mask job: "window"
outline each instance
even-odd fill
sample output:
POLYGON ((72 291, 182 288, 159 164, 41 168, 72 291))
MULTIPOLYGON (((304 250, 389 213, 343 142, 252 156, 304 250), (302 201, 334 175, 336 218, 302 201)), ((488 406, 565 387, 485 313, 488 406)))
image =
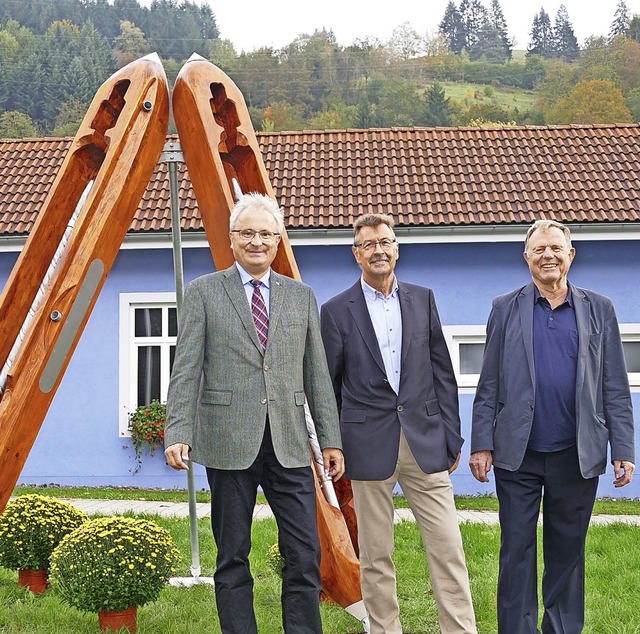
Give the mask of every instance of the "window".
POLYGON ((635 387, 640 386, 640 324, 620 324, 620 329, 630 386, 635 387))
POLYGON ((120 294, 120 411, 119 430, 121 436, 127 436, 128 416, 138 405, 142 405, 156 399, 162 402, 166 401, 169 380, 175 354, 175 343, 177 335, 177 314, 175 304, 175 295, 167 293, 154 293, 150 294, 120 294))
MULTIPOLYGON (((476 388, 481 369, 485 338, 485 326, 472 325, 456 326, 444 326, 443 331, 447 342, 458 384, 460 388, 476 388)), ((629 380, 631 387, 640 387, 640 324, 620 324, 620 329, 629 380)))
POLYGON ((465 325, 463 326, 445 326, 443 329, 448 346, 457 381, 460 388, 470 387, 475 388, 479 379, 484 351, 485 325, 465 325))

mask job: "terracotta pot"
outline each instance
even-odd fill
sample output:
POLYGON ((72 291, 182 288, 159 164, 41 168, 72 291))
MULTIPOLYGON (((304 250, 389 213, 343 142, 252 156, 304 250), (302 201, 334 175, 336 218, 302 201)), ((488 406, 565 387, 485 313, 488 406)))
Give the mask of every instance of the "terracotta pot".
POLYGON ((110 611, 106 610, 99 613, 99 619, 100 629, 103 631, 107 630, 116 631, 124 627, 129 630, 132 634, 136 634, 137 622, 137 607, 131 607, 126 610, 118 612, 110 611))
POLYGON ((48 578, 47 571, 43 570, 27 570, 18 570, 18 582, 19 586, 28 588, 31 592, 36 594, 45 592, 48 587, 48 578))

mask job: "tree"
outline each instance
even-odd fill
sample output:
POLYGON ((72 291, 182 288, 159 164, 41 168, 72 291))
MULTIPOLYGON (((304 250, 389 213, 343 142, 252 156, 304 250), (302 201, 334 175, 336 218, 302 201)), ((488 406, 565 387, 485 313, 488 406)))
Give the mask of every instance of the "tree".
POLYGON ((619 36, 626 36, 631 18, 630 12, 624 0, 619 0, 610 29, 609 36, 610 41, 619 36))
POLYGON ((504 42, 500 33, 494 26, 487 21, 482 27, 479 32, 477 40, 469 50, 469 57, 472 61, 476 61, 482 58, 488 62, 501 64, 509 59, 511 51, 505 47, 504 42))
POLYGON ((82 123, 88 107, 88 103, 83 103, 75 99, 73 99, 60 105, 53 129, 51 131, 52 136, 74 136, 82 123))
POLYGON ((401 78, 395 78, 385 82, 380 96, 379 113, 383 121, 385 127, 402 127, 414 125, 422 117, 424 110, 424 105, 416 93, 415 85, 401 78))
POLYGON ((640 15, 635 15, 630 21, 628 30, 626 35, 629 38, 640 42, 640 15))
POLYGON ((227 39, 217 39, 208 40, 208 59, 217 66, 227 73, 230 73, 237 65, 238 54, 231 40, 227 39))
POLYGON ((388 43, 388 47, 395 56, 402 60, 407 60, 415 58, 424 53, 424 43, 422 38, 413 28, 410 23, 406 22, 394 28, 388 43))
POLYGON ((500 45, 504 52, 506 59, 511 59, 512 55, 512 42, 508 35, 508 30, 507 23, 502 10, 499 0, 491 0, 488 15, 488 22, 498 33, 500 45))
POLYGON ((572 61, 578 58, 580 50, 566 7, 562 4, 559 8, 556 17, 553 30, 554 48, 553 46, 555 56, 568 62, 572 61))
POLYGON ((120 68, 137 59, 152 52, 152 46, 146 39, 142 30, 133 23, 127 20, 120 21, 120 34, 114 39, 113 48, 113 53, 117 67, 120 68))
POLYGON ((308 123, 311 129, 323 130, 328 129, 345 129, 353 127, 356 120, 357 110, 357 106, 347 106, 343 101, 336 101, 331 103, 330 108, 308 119, 308 123))
POLYGON ((21 112, 15 111, 8 111, 0 114, 0 138, 17 138, 34 137, 38 136, 38 131, 37 127, 29 116, 21 112))
POLYGON ((450 0, 446 7, 445 12, 439 27, 439 31, 443 34, 446 39, 449 50, 458 54, 465 48, 466 42, 464 27, 462 23, 462 18, 453 0, 450 0))
POLYGON ((299 130, 304 128, 304 119, 302 111, 299 106, 292 105, 286 102, 280 102, 268 106, 264 111, 264 130, 269 131, 299 130))
POLYGON ((451 126, 451 114, 452 108, 450 104, 450 99, 445 96, 445 91, 442 85, 434 83, 426 90, 425 124, 428 126, 451 126))
POLYGON ((559 101, 563 99, 568 95, 579 80, 579 75, 580 69, 574 65, 558 60, 551 60, 546 62, 546 72, 543 80, 538 83, 535 95, 535 104, 537 109, 544 113, 551 111, 559 101))
POLYGON ((550 18, 542 7, 540 12, 534 16, 530 33, 530 42, 527 51, 527 55, 538 55, 544 58, 548 58, 552 56, 554 51, 553 30, 550 18))
POLYGON ((480 30, 488 18, 487 9, 481 4, 480 0, 462 0, 459 10, 464 31, 465 39, 465 49, 470 50, 476 42, 479 36, 480 30))
POLYGON ((631 113, 625 104, 622 92, 613 82, 606 80, 590 80, 578 82, 569 95, 557 103, 556 107, 548 113, 548 123, 565 124, 596 124, 629 123, 633 121, 631 113))

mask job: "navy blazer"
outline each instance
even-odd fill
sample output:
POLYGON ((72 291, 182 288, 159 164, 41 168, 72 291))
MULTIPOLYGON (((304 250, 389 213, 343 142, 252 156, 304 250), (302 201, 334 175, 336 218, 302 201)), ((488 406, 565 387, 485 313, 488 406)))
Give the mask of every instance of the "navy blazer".
MULTIPOLYGON (((535 377, 533 347, 533 329, 534 283, 495 298, 487 325, 487 336, 482 368, 473 408, 471 452, 489 450, 493 452, 493 465, 513 472, 520 467, 527 447, 534 413, 535 395, 535 377)), ((611 460, 625 460, 634 462, 634 428, 631 398, 619 329, 613 305, 609 299, 597 293, 570 285, 574 303, 579 341, 576 382, 576 432, 578 456, 583 477, 590 478, 601 474, 606 470, 607 444, 611 446, 611 460)))
POLYGON ((358 480, 382 480, 391 476, 396 468, 401 427, 420 467, 426 474, 447 470, 455 461, 463 442, 460 431, 457 385, 448 350, 443 334, 432 290, 398 281, 402 323, 401 378, 398 396, 387 381, 382 357, 359 279, 354 286, 325 303, 321 309, 321 329, 329 367, 338 405, 347 477, 358 480))

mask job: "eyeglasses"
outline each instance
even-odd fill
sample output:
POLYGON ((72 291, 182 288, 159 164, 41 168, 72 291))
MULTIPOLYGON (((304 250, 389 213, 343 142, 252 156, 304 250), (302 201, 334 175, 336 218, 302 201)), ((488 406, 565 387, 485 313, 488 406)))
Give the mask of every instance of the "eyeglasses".
POLYGON ((367 241, 358 244, 354 242, 354 247, 361 249, 366 252, 374 251, 379 244, 380 248, 384 251, 390 250, 397 241, 396 239, 383 239, 375 241, 367 241))
POLYGON ((262 243, 269 243, 275 240, 276 237, 281 234, 268 231, 264 230, 258 231, 250 229, 244 229, 242 230, 231 230, 231 233, 237 233, 241 241, 246 242, 251 242, 257 234, 262 243))

